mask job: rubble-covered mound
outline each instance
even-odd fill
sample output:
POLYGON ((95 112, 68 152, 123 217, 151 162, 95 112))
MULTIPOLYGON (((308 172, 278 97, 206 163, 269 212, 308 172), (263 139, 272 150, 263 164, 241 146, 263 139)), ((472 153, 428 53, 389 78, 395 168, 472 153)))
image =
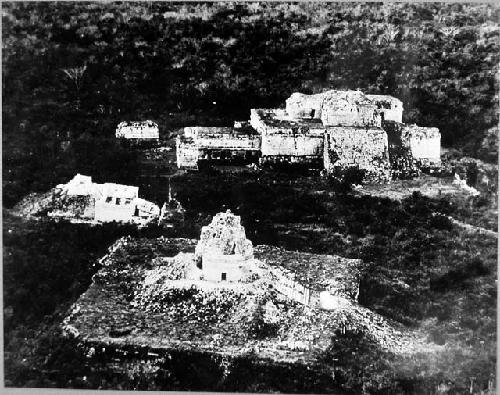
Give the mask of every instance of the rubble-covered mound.
POLYGON ((383 349, 396 352, 409 352, 421 346, 415 336, 355 302, 360 261, 328 256, 286 251, 275 247, 256 246, 255 251, 263 275, 252 282, 219 282, 184 279, 183 272, 194 258, 196 240, 182 239, 133 239, 129 237, 119 240, 101 260, 102 268, 94 277, 91 285, 75 304, 70 314, 63 322, 64 333, 81 339, 85 344, 99 344, 117 347, 149 347, 153 349, 212 353, 233 358, 250 356, 274 362, 316 364, 321 353, 326 352, 337 330, 361 333, 383 349), (320 289, 342 301, 335 310, 320 309, 319 304, 320 289), (303 290, 311 288, 310 298, 304 299, 303 290), (305 286, 297 286, 298 281, 304 281, 305 286))
POLYGON ((31 193, 27 195, 12 208, 12 213, 20 217, 29 218, 39 216, 47 215, 48 212, 52 210, 53 204, 53 195, 55 190, 53 189, 45 193, 31 193))
POLYGON ((318 292, 326 290, 335 295, 340 295, 350 299, 356 300, 359 290, 360 272, 362 261, 358 259, 350 259, 332 255, 322 255, 310 253, 291 251, 276 247, 264 245, 255 246, 255 254, 256 258, 273 267, 278 267, 285 272, 292 273, 293 278, 306 286, 312 290, 318 292))

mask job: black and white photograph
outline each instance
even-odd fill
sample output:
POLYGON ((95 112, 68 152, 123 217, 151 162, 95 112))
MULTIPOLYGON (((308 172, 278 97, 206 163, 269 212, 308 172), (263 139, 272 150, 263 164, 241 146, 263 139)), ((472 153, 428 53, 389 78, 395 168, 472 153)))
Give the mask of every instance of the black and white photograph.
POLYGON ((494 2, 340 2, 2 1, 2 215, 3 389, 32 389, 212 392, 222 393, 495 395, 497 390, 498 157, 500 58, 500 6, 494 2))

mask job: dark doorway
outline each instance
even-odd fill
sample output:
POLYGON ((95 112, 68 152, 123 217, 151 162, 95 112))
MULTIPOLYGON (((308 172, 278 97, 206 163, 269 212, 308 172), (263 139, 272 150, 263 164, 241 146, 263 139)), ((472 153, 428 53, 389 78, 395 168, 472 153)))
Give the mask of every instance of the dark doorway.
POLYGON ((222 273, 221 276, 221 281, 226 281, 227 279, 227 275, 226 273, 222 273))

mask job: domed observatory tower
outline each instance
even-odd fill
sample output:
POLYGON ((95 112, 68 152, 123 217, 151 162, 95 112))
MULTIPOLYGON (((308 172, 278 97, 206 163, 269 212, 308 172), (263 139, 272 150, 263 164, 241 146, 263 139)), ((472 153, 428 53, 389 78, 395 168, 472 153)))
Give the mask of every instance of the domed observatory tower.
POLYGON ((242 226, 240 217, 233 214, 229 210, 224 213, 219 213, 213 217, 212 221, 209 225, 202 228, 200 239, 195 250, 195 258, 197 267, 202 271, 204 280, 211 281, 246 282, 256 278, 254 274, 258 271, 253 254, 253 249, 251 241, 246 238, 244 226, 242 226))

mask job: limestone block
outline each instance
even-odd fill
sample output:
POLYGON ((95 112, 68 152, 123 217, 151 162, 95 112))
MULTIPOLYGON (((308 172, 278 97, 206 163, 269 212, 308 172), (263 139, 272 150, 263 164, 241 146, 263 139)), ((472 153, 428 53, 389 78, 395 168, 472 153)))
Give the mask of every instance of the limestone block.
POLYGON ((319 299, 319 305, 320 309, 329 311, 336 310, 341 310, 345 308, 351 304, 349 300, 340 296, 332 295, 327 291, 321 291, 319 299))
POLYGON ((408 147, 414 159, 432 165, 439 165, 441 161, 440 156, 441 136, 439 130, 434 127, 421 127, 414 125, 404 125, 402 132, 402 142, 404 146, 408 147))

